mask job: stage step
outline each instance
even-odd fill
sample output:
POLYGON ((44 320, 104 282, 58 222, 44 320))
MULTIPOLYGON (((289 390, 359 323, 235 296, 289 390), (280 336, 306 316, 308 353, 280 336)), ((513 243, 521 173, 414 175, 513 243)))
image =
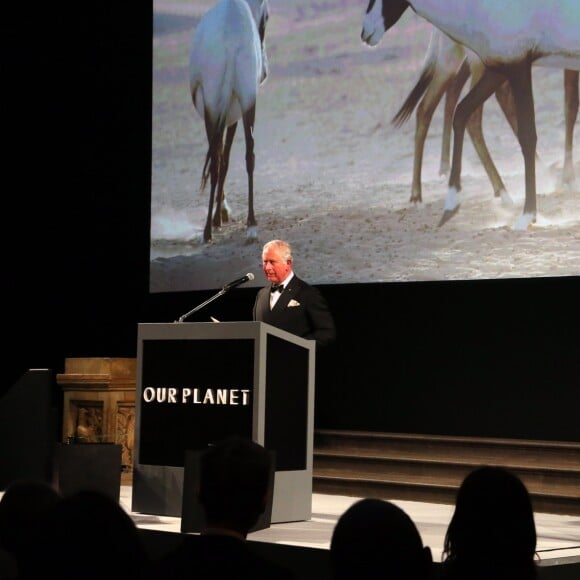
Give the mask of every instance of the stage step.
POLYGON ((468 472, 481 465, 504 466, 519 476, 530 492, 536 512, 580 515, 580 443, 565 442, 442 436, 317 429, 314 434, 313 491, 319 493, 360 497, 376 497, 447 504, 453 505, 458 487, 468 472))

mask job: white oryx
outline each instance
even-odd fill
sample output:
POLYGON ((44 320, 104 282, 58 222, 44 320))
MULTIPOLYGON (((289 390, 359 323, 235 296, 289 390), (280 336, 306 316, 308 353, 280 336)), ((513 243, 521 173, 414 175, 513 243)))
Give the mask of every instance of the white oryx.
MULTIPOLYGON (((513 95, 518 138, 524 159, 525 171, 525 200, 522 214, 514 229, 526 229, 537 220, 535 162, 537 140, 531 70, 532 64, 556 67, 573 71, 580 71, 580 2, 574 0, 479 0, 370 0, 367 15, 381 35, 395 24, 409 7, 457 42, 473 50, 485 65, 481 78, 461 101, 455 110, 453 122, 454 137, 452 163, 442 223, 459 209, 458 193, 461 189, 461 167, 464 136, 467 123, 473 112, 485 102, 507 79, 513 95)), ((576 116, 578 108, 576 99, 576 109, 573 102, 566 114, 576 116)), ((572 82, 578 75, 566 72, 566 82, 572 82)))
POLYGON ((212 240, 212 226, 217 227, 229 219, 229 210, 224 192, 224 185, 228 169, 231 148, 239 119, 243 122, 246 150, 246 167, 248 182, 247 241, 257 240, 257 230, 253 204, 254 140, 253 132, 258 88, 267 78, 268 66, 265 48, 265 29, 269 14, 268 0, 220 0, 200 20, 194 32, 189 61, 190 85, 191 97, 195 108, 204 120, 208 144, 208 148, 202 174, 201 189, 204 190, 209 177, 211 187, 208 212, 203 236, 206 243, 212 240))

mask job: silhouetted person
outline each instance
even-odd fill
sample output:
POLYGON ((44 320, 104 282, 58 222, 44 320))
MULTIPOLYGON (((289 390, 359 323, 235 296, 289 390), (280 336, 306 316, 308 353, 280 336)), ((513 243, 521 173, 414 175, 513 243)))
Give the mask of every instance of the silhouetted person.
POLYGON ((40 566, 38 578, 53 578, 61 580, 142 580, 149 566, 147 554, 139 531, 130 516, 116 500, 101 492, 90 490, 82 490, 61 499, 51 512, 45 537, 41 545, 39 562, 40 566))
POLYGON ((39 542, 45 541, 44 529, 45 521, 51 511, 60 499, 59 493, 47 482, 22 480, 14 482, 8 486, 0 501, 0 548, 4 550, 4 572, 0 568, 0 578, 12 577, 21 579, 34 577, 31 567, 34 563, 34 557, 37 552, 39 542), (7 569, 11 565, 12 570, 7 569))
POLYGON ((538 576, 534 559, 536 551, 536 531, 532 504, 527 488, 517 476, 506 469, 499 467, 484 466, 476 469, 467 475, 459 488, 454 512, 446 533, 444 544, 443 573, 446 580, 532 580, 538 576))
POLYGON ((294 578, 294 574, 287 569, 258 555, 246 540, 248 533, 255 525, 267 506, 271 467, 270 454, 261 445, 248 439, 234 436, 209 447, 200 457, 200 471, 199 500, 206 518, 200 535, 187 535, 182 544, 160 562, 157 574, 169 578, 179 579, 183 578, 208 580, 223 579, 249 580, 276 579, 282 580, 294 578))
POLYGON ((432 555, 429 547, 424 547, 421 537, 413 521, 401 508, 390 502, 379 499, 368 498, 357 501, 341 515, 333 531, 330 548, 330 555, 333 578, 337 580, 368 580, 372 579, 395 580, 428 580, 432 574, 432 555))

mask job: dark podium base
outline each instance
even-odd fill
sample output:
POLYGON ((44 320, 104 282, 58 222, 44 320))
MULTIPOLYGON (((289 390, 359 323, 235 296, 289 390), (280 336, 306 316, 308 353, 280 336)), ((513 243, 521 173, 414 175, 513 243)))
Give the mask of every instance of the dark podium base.
POLYGON ((54 485, 62 495, 67 496, 82 490, 89 490, 101 492, 118 502, 120 498, 120 490, 122 465, 121 458, 122 446, 118 444, 106 443, 83 443, 79 444, 58 444, 55 452, 54 471, 54 485))

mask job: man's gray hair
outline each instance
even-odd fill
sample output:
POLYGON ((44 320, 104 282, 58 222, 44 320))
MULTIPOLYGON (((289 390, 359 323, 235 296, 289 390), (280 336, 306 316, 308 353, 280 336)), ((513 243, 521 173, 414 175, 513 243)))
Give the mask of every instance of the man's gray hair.
POLYGON ((293 260, 291 244, 283 240, 272 240, 264 244, 262 252, 262 255, 266 253, 270 248, 275 247, 280 253, 282 257, 285 261, 293 260))

